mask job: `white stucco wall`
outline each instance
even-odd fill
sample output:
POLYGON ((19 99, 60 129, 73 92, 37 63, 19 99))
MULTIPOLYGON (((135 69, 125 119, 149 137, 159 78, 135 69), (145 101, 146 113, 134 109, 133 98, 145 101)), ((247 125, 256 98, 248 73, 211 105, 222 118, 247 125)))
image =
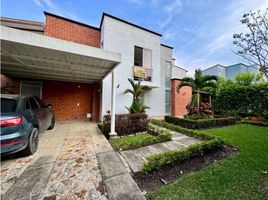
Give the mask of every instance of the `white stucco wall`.
POLYGON ((172 69, 172 78, 177 78, 181 79, 185 77, 186 77, 186 75, 187 71, 174 65, 172 69))
MULTIPOLYGON (((116 113, 119 114, 128 112, 125 107, 130 105, 132 101, 132 96, 129 94, 124 94, 125 90, 131 87, 128 81, 128 77, 133 79, 134 51, 134 46, 138 46, 144 48, 152 50, 152 82, 144 82, 150 86, 156 87, 144 95, 144 104, 150 106, 150 109, 146 112, 151 116, 158 116, 163 115, 164 107, 164 96, 160 89, 160 36, 143 30, 138 28, 119 21, 115 19, 105 16, 102 25, 102 34, 103 48, 110 51, 120 53, 122 56, 121 63, 116 69, 116 74, 117 78, 116 83, 117 87, 116 96, 116 113)), ((106 110, 109 110, 111 107, 111 73, 103 80, 102 91, 102 116, 106 114, 106 110)))

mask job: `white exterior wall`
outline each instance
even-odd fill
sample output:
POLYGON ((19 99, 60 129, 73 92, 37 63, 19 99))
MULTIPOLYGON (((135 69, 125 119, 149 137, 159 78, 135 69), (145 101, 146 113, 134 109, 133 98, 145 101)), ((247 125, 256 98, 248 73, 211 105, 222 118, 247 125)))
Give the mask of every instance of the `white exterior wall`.
MULTIPOLYGON (((130 105, 132 101, 132 96, 129 94, 124 94, 125 90, 132 87, 128 81, 128 77, 133 79, 134 53, 134 46, 138 46, 144 48, 152 50, 152 82, 143 81, 146 85, 156 87, 144 95, 144 104, 151 107, 146 112, 151 116, 159 116, 163 115, 164 109, 164 96, 160 88, 160 36, 151 33, 109 17, 105 16, 102 25, 102 35, 103 49, 122 54, 121 64, 116 69, 117 78, 116 83, 117 86, 116 91, 116 114, 129 113, 125 107, 130 105)), ((102 89, 102 116, 105 115, 107 110, 110 110, 111 106, 111 73, 103 80, 102 89)))
POLYGON ((172 78, 176 78, 181 79, 185 77, 186 77, 186 75, 187 71, 174 65, 172 69, 172 78))

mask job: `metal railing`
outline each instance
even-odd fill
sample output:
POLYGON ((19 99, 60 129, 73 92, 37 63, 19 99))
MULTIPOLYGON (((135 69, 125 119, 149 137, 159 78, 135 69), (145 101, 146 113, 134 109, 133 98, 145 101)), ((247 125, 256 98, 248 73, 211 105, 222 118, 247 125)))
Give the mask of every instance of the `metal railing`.
POLYGON ((152 79, 152 69, 138 66, 133 66, 133 74, 134 80, 141 81, 151 81, 152 79))

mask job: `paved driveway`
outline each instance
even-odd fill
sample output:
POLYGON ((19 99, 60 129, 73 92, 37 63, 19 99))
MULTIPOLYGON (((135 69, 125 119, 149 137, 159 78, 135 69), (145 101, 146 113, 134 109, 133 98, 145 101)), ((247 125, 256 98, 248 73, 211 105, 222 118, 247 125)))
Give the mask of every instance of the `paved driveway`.
POLYGON ((96 151, 106 148, 107 144, 102 134, 98 131, 95 123, 85 122, 70 122, 57 125, 54 129, 41 134, 40 139, 39 148, 37 152, 34 156, 19 158, 10 157, 4 159, 1 163, 1 195, 3 200, 50 199, 63 199, 67 200, 72 199, 106 199, 105 192, 103 185, 96 155, 96 151))

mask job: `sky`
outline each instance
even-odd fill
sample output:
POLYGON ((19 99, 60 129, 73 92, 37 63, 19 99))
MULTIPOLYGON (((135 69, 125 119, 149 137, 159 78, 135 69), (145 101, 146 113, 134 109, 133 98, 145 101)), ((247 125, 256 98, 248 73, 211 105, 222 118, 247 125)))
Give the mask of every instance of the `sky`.
POLYGON ((259 10, 264 11, 268 6, 268 0, 1 0, 1 16, 6 17, 38 21, 44 22, 44 16, 43 11, 47 11, 59 15, 91 25, 95 26, 99 26, 101 18, 103 12, 105 12, 151 30, 162 34, 161 42, 170 46, 174 47, 173 53, 177 65, 186 69, 189 71, 188 75, 192 75, 197 68, 205 69, 216 64, 231 65, 239 62, 248 63, 233 53, 235 47, 232 43, 232 34, 244 32, 247 30, 241 25, 240 21, 244 13, 259 10))

